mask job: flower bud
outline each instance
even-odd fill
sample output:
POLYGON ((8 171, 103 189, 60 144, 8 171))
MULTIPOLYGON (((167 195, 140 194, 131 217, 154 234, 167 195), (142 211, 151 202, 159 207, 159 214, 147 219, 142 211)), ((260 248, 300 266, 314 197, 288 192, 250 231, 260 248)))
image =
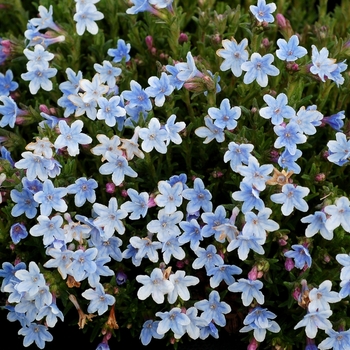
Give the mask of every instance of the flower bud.
POLYGON ((321 182, 325 181, 326 177, 327 176, 323 173, 320 173, 315 176, 315 181, 317 182, 321 182))
POLYGON ((180 44, 184 43, 188 41, 188 37, 187 34, 183 33, 180 33, 178 40, 179 44, 180 44))
POLYGON ((115 192, 115 185, 114 183, 110 183, 110 182, 106 184, 106 192, 111 194, 115 192))

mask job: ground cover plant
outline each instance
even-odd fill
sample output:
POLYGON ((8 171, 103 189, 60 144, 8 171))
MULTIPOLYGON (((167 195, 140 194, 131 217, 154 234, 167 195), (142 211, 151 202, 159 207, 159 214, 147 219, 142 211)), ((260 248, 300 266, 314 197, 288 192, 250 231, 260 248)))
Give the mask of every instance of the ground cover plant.
POLYGON ((40 350, 55 340, 49 331, 74 313, 73 331, 86 333, 99 349, 109 349, 108 341, 126 330, 145 347, 154 339, 163 339, 174 349, 185 339, 218 338, 222 332, 240 333, 249 350, 266 347, 276 349, 346 349, 350 343, 349 295, 350 291, 350 208, 348 174, 350 155, 349 99, 350 2, 342 1, 330 11, 326 1, 303 1, 129 0, 45 0, 29 2, 17 0, 1 2, 0 61, 0 263, 0 280, 9 322, 16 322, 25 347, 35 343, 40 350))

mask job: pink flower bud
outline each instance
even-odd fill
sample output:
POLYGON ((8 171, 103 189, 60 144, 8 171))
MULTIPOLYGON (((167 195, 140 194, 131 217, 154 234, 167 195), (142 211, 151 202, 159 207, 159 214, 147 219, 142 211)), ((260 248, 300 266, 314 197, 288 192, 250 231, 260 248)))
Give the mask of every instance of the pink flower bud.
POLYGON ((285 264, 283 265, 285 265, 285 269, 288 271, 291 271, 294 267, 294 260, 293 262, 292 258, 286 258, 285 264))
POLYGON ((253 267, 248 274, 248 275, 249 280, 253 280, 252 281, 257 279, 258 271, 257 266, 253 266, 253 267))
POLYGON ((113 183, 107 183, 106 186, 106 192, 111 194, 115 192, 115 184, 113 183))
POLYGON ((148 35, 147 37, 146 35, 145 42, 149 51, 150 50, 153 48, 153 37, 150 35, 148 35))
POLYGON ((249 345, 247 346, 247 350, 255 350, 257 349, 259 345, 258 341, 254 338, 253 337, 250 341, 249 345))
POLYGON ((286 19, 283 15, 283 14, 278 13, 276 16, 276 19, 278 27, 282 29, 287 27, 287 23, 286 19))
POLYGON ((299 287, 296 287, 293 292, 292 295, 292 296, 296 301, 300 301, 299 300, 301 294, 301 291, 299 287))
POLYGON ((183 33, 180 33, 178 40, 179 43, 181 44, 188 41, 188 38, 187 34, 183 33))
POLYGON ((325 181, 326 177, 327 176, 323 173, 320 173, 315 176, 315 181, 317 182, 321 182, 325 181))

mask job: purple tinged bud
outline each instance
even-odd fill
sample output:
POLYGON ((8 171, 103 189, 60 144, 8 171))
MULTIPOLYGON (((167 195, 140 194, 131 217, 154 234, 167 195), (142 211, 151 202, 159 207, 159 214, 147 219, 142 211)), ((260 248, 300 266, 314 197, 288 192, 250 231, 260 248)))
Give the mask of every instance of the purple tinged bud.
POLYGON ((116 283, 119 285, 123 285, 127 280, 127 276, 123 271, 119 271, 116 275, 116 283))

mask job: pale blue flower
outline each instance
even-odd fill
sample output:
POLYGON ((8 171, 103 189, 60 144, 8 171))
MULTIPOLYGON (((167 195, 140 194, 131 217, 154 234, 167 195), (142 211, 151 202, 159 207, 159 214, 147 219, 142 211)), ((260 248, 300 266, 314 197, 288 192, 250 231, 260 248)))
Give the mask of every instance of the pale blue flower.
POLYGON ((345 80, 343 76, 340 74, 345 71, 347 71, 346 70, 348 66, 345 62, 347 60, 343 60, 345 61, 336 64, 337 66, 337 68, 328 74, 330 75, 326 76, 331 80, 332 80, 336 83, 338 87, 343 84, 345 80))
POLYGON ((40 309, 36 317, 36 320, 40 320, 44 318, 45 316, 45 322, 47 326, 52 328, 56 325, 57 321, 57 318, 60 318, 62 322, 63 320, 64 322, 64 317, 63 313, 59 310, 56 304, 57 303, 51 303, 48 305, 46 305, 41 308, 40 309))
POLYGON ((3 278, 0 290, 2 292, 4 292, 4 287, 8 284, 12 283, 16 284, 21 281, 15 275, 16 271, 24 269, 26 269, 26 265, 24 262, 20 262, 15 265, 10 264, 12 263, 7 262, 3 262, 2 265, 2 269, 0 269, 0 278, 3 278))
POLYGON ((253 5, 249 6, 250 10, 259 22, 264 22, 271 23, 275 20, 271 13, 275 11, 276 9, 276 4, 274 3, 266 4, 266 0, 258 0, 257 6, 253 5))
POLYGON ((230 305, 223 301, 220 301, 220 296, 217 290, 213 290, 209 295, 209 300, 200 300, 193 305, 198 309, 203 311, 201 317, 202 317, 209 322, 213 321, 216 325, 223 327, 226 325, 226 319, 224 315, 230 313, 231 309, 230 305))
POLYGON ((171 65, 166 65, 165 67, 168 72, 170 73, 169 78, 169 82, 173 87, 174 85, 175 89, 180 90, 184 84, 185 82, 179 79, 177 76, 180 71, 178 67, 171 65))
POLYGON ((114 153, 118 155, 122 155, 122 151, 119 148, 121 142, 119 137, 118 135, 114 135, 110 138, 103 134, 97 134, 96 137, 99 142, 101 142, 92 148, 91 147, 91 152, 95 155, 102 155, 102 161, 106 160, 105 156, 107 151, 114 153))
POLYGON ((243 80, 245 84, 249 84, 256 80, 258 84, 262 87, 266 87, 268 83, 268 75, 273 76, 277 76, 280 72, 278 68, 272 65, 272 63, 274 60, 274 56, 269 53, 263 56, 256 52, 251 55, 251 59, 245 62, 241 65, 242 70, 246 71, 245 75, 243 80))
POLYGON ((47 251, 46 250, 47 255, 52 257, 52 259, 48 260, 43 266, 47 268, 57 268, 58 271, 63 279, 66 279, 69 271, 69 266, 72 261, 73 251, 72 251, 68 249, 64 249, 60 250, 53 247, 49 247, 47 251))
POLYGON ((296 162, 296 160, 300 158, 302 155, 302 151, 298 149, 296 149, 295 154, 292 155, 288 150, 289 149, 285 149, 280 155, 277 162, 280 166, 288 171, 293 171, 294 174, 298 174, 301 172, 301 168, 296 162))
POLYGON ((146 11, 150 12, 154 12, 154 10, 152 6, 150 4, 148 0, 131 0, 131 2, 134 6, 131 7, 126 10, 126 13, 129 14, 133 14, 133 15, 137 14, 141 12, 146 12, 146 11))
POLYGON ((319 51, 315 45, 311 45, 312 49, 312 57, 311 55, 312 62, 312 66, 310 67, 310 71, 311 73, 316 75, 317 74, 321 80, 321 81, 325 82, 325 79, 334 71, 338 68, 337 63, 336 65, 336 60, 331 58, 328 58, 329 53, 328 49, 324 47, 319 51))
POLYGON ((300 244, 295 244, 290 247, 294 250, 290 250, 284 253, 285 257, 294 259, 295 266, 299 269, 304 269, 305 265, 309 268, 311 267, 312 263, 312 258, 309 252, 308 248, 300 244))
POLYGON ((232 170, 236 172, 238 166, 244 164, 248 164, 248 160, 251 153, 254 147, 254 145, 250 144, 238 144, 232 141, 228 144, 228 150, 225 152, 224 157, 224 161, 225 163, 230 162, 230 166, 232 170))
POLYGON ((44 246, 48 246, 56 240, 65 241, 65 233, 62 227, 63 223, 63 219, 60 215, 56 215, 51 218, 47 216, 43 215, 39 215, 37 218, 38 224, 32 226, 29 232, 31 235, 36 237, 43 236, 43 242, 44 246))
POLYGON ((185 275, 185 271, 179 270, 178 270, 174 273, 169 275, 169 281, 174 285, 174 289, 169 293, 167 299, 170 304, 174 304, 178 298, 179 297, 184 301, 188 301, 190 298, 190 292, 188 291, 188 287, 191 286, 197 285, 199 282, 199 278, 193 276, 185 275))
POLYGON ((202 230, 197 220, 196 219, 192 219, 189 221, 181 221, 179 224, 180 228, 184 231, 178 238, 178 243, 183 244, 190 242, 190 248, 194 251, 198 248, 200 243, 203 239, 202 233, 201 230, 202 230))
POLYGON ((60 134, 57 138, 54 143, 55 148, 58 149, 62 148, 67 147, 68 154, 71 156, 75 156, 80 153, 79 148, 79 144, 86 145, 92 143, 92 138, 86 134, 81 132, 84 125, 83 121, 79 120, 74 121, 70 127, 65 120, 59 120, 59 126, 60 134))
POLYGON ((245 318, 243 322, 245 326, 239 330, 242 332, 249 332, 250 330, 254 330, 253 334, 254 338, 257 342, 263 342, 265 339, 267 330, 274 333, 278 333, 280 330, 280 326, 276 322, 270 320, 278 317, 273 313, 265 309, 261 308, 260 306, 256 306, 245 318))
POLYGON ((115 62, 117 63, 122 61, 124 58, 125 62, 128 62, 130 60, 130 56, 129 54, 131 47, 130 43, 127 43, 127 45, 123 39, 118 39, 117 43, 117 47, 114 49, 108 49, 107 54, 112 57, 113 57, 113 62, 115 62))
POLYGON ((327 158, 330 162, 334 163, 339 166, 341 166, 349 162, 350 158, 350 140, 348 140, 345 134, 341 132, 337 132, 336 135, 336 140, 337 141, 333 140, 328 141, 327 145, 329 149, 329 154, 327 158))
POLYGON ((350 340, 350 330, 342 331, 337 332, 332 329, 326 329, 325 332, 328 336, 329 337, 325 339, 320 343, 318 345, 318 349, 323 350, 329 349, 338 350, 345 350, 349 348, 350 340))
POLYGON ((94 203, 96 199, 95 189, 99 186, 98 185, 97 181, 91 178, 92 179, 88 179, 85 177, 81 177, 76 180, 74 184, 67 186, 67 193, 70 194, 75 194, 74 198, 74 202, 77 207, 79 207, 83 206, 87 199, 90 203, 94 203))
POLYGON ((280 59, 287 62, 292 61, 294 61, 306 55, 307 51, 304 47, 300 46, 299 45, 299 40, 297 35, 292 35, 289 39, 288 43, 285 39, 281 38, 277 40, 277 44, 279 48, 276 52, 276 56, 280 59))
POLYGON ((233 37, 231 40, 225 39, 222 42, 224 49, 219 49, 215 52, 218 56, 224 58, 224 60, 220 66, 220 70, 223 71, 231 70, 234 76, 239 77, 242 75, 241 65, 248 60, 249 55, 246 49, 248 45, 248 40, 245 38, 238 44, 236 40, 233 37))
POLYGON ((21 240, 26 238, 28 235, 27 229, 26 228, 23 224, 19 223, 14 223, 16 224, 11 225, 10 230, 10 235, 11 239, 14 244, 18 244, 21 240))
POLYGON ((76 30, 78 35, 83 35, 86 29, 90 33, 94 35, 98 33, 98 27, 95 21, 103 19, 104 17, 103 13, 99 12, 94 4, 89 3, 84 6, 77 8, 77 12, 74 14, 73 18, 76 23, 76 30))
POLYGON ((286 126, 279 125, 275 125, 273 129, 275 133, 278 137, 274 143, 274 147, 278 149, 284 147, 288 150, 291 155, 295 155, 297 148, 297 144, 301 144, 307 142, 307 137, 301 133, 298 124, 293 122, 289 122, 286 126))
POLYGON ((12 189, 10 193, 11 200, 15 203, 17 203, 12 207, 11 212, 12 217, 17 217, 25 213, 26 217, 30 219, 34 218, 36 216, 37 212, 37 208, 39 204, 34 200, 34 195, 29 189, 23 188, 21 192, 15 189, 12 189))
POLYGON ((30 81, 29 86, 30 94, 35 95, 39 90, 41 88, 46 91, 51 91, 53 87, 53 86, 52 82, 48 79, 55 76, 57 72, 57 68, 51 68, 37 67, 33 70, 21 74, 21 78, 26 81, 30 81))
POLYGON ((337 131, 340 132, 344 125, 344 123, 343 119, 345 119, 345 112, 344 110, 330 116, 326 116, 321 120, 322 124, 322 125, 327 124, 337 131))
POLYGON ((199 72, 197 68, 193 57, 190 51, 186 54, 186 58, 187 62, 180 62, 175 64, 175 66, 178 70, 179 72, 177 75, 177 79, 184 82, 189 80, 189 79, 193 78, 199 74, 199 72))
POLYGON ((169 312, 158 312, 154 314, 162 319, 159 323, 157 329, 157 333, 164 334, 171 330, 174 334, 175 339, 179 339, 184 335, 186 331, 185 327, 189 325, 191 321, 187 315, 182 312, 181 308, 177 307, 173 307, 169 312))
POLYGON ((183 199, 182 195, 183 187, 182 183, 178 182, 172 186, 166 181, 158 181, 158 189, 159 193, 154 199, 155 203, 160 207, 164 207, 164 214, 171 214, 175 212, 179 206, 181 206, 183 199))
POLYGON ((100 108, 97 112, 96 116, 98 120, 105 120, 105 122, 108 126, 113 127, 118 123, 122 125, 125 119, 126 112, 124 108, 120 106, 120 96, 114 96, 109 99, 102 97, 98 98, 98 104, 100 108))
POLYGON ((299 127, 300 131, 301 132, 307 135, 314 135, 317 131, 315 127, 321 125, 321 121, 323 117, 323 116, 319 111, 312 109, 305 109, 305 107, 301 107, 297 113, 297 114, 293 116, 290 120, 290 122, 296 123, 299 127))
POLYGON ((141 217, 145 217, 147 213, 148 209, 149 194, 147 192, 143 192, 139 193, 134 189, 132 188, 128 188, 130 189, 127 189, 128 196, 130 197, 131 201, 127 201, 120 205, 121 209, 127 211, 128 213, 132 213, 127 217, 132 220, 137 220, 141 217))
POLYGON ((195 134, 200 137, 206 139, 202 142, 205 144, 209 143, 214 139, 219 143, 223 142, 225 139, 224 129, 214 124, 213 120, 208 116, 204 116, 204 121, 206 126, 199 127, 195 130, 195 134))
POLYGON ((183 121, 175 123, 176 118, 176 114, 172 114, 167 120, 165 126, 164 124, 165 129, 167 132, 167 139, 166 144, 167 146, 170 142, 170 141, 176 144, 181 144, 182 140, 181 136, 179 134, 181 131, 185 129, 186 125, 183 121))
POLYGON ((234 265, 220 264, 222 265, 214 266, 207 270, 207 276, 211 276, 209 281, 210 285, 210 287, 214 289, 215 288, 219 286, 222 281, 223 281, 228 285, 232 285, 235 281, 234 277, 231 275, 236 274, 240 274, 242 273, 242 269, 234 265))
POLYGON ((328 240, 332 240, 333 238, 333 229, 330 230, 326 228, 327 217, 324 211, 315 211, 314 213, 300 219, 301 223, 306 223, 310 224, 306 226, 305 235, 307 237, 313 237, 316 233, 320 232, 321 236, 325 239, 328 240))
POLYGON ((66 212, 68 207, 66 203, 62 198, 67 195, 67 188, 61 187, 55 188, 51 180, 48 179, 44 181, 43 185, 43 189, 34 194, 34 200, 40 204, 40 209, 41 215, 49 216, 53 209, 62 212, 66 212))
POLYGON ((134 236, 129 239, 130 243, 133 247, 137 249, 137 252, 135 256, 135 259, 142 259, 146 257, 151 261, 155 263, 156 262, 158 262, 159 258, 157 250, 161 249, 162 248, 162 244, 158 241, 152 241, 150 238, 146 237, 141 238, 137 236, 134 236))
POLYGON ((207 327, 210 322, 209 322, 201 316, 199 317, 197 316, 198 312, 197 308, 193 307, 191 307, 186 310, 186 315, 189 317, 190 321, 191 321, 189 325, 185 326, 185 329, 190 338, 194 339, 194 340, 199 338, 200 336, 200 332, 203 327, 207 327))
POLYGON ((93 209, 97 216, 92 223, 98 227, 103 228, 104 232, 105 239, 109 238, 114 234, 115 230, 118 234, 123 235, 125 231, 125 226, 121 220, 127 216, 127 212, 122 209, 118 209, 118 205, 117 200, 115 197, 110 198, 108 203, 108 207, 102 204, 98 203, 93 203, 93 209))
MULTIPOLYGON (((81 97, 84 103, 90 103, 93 101, 97 102, 100 97, 101 97, 108 92, 109 88, 107 85, 103 85, 101 81, 100 74, 96 73, 90 82, 88 79, 82 79, 78 82, 80 87, 84 92, 85 93, 81 97)), ((75 103, 74 99, 73 102, 75 103)))
POLYGON ((102 164, 99 169, 100 174, 104 175, 108 175, 112 174, 112 180, 117 187, 124 181, 125 176, 133 177, 137 177, 137 173, 130 167, 126 158, 118 154, 113 153, 109 151, 105 152, 105 156, 107 163, 102 164))
POLYGON ((123 251, 122 255, 122 259, 130 259, 131 257, 133 265, 137 267, 141 265, 142 259, 143 258, 136 258, 136 256, 137 252, 139 251, 130 244, 128 244, 126 249, 123 251))
POLYGON ((318 310, 318 311, 329 310, 330 308, 329 303, 335 303, 340 301, 341 299, 338 293, 339 292, 331 291, 332 283, 330 280, 324 280, 319 286, 319 288, 313 288, 309 291, 309 295, 308 295, 310 302, 308 306, 308 309, 310 312, 318 310))
POLYGON ((23 347, 27 347, 33 343, 34 341, 36 345, 39 349, 44 349, 45 345, 45 342, 48 342, 53 340, 53 336, 48 331, 46 326, 32 322, 28 327, 26 326, 19 329, 18 334, 24 336, 23 343, 23 347))
MULTIPOLYGON (((5 73, 6 74, 4 74, 0 72, 0 96, 9 96, 10 94, 10 92, 15 91, 18 87, 19 86, 17 82, 13 81, 13 73, 11 69, 7 69, 5 73)), ((0 45, 1 47, 1 43, 0 45)))
POLYGON ((162 242, 162 247, 163 259, 164 263, 169 264, 170 260, 172 256, 176 259, 180 261, 184 259, 186 255, 185 251, 181 248, 181 243, 179 242, 177 237, 173 236, 171 237, 170 237, 166 240, 162 242))
POLYGON ((202 226, 201 235, 206 238, 211 236, 215 234, 216 235, 218 234, 217 227, 227 222, 226 213, 224 206, 220 205, 218 205, 214 212, 208 211, 201 214, 201 218, 202 220, 205 224, 202 226))
POLYGON ((101 65, 97 63, 94 64, 94 68, 100 75, 100 79, 102 84, 106 82, 109 88, 113 88, 115 86, 116 82, 116 77, 120 76, 122 72, 122 70, 118 67, 113 66, 110 61, 104 60, 101 65))
POLYGON ((264 304, 265 299, 263 293, 259 290, 263 287, 263 283, 259 280, 253 280, 241 278, 236 282, 235 282, 229 286, 228 285, 228 290, 232 292, 242 292, 241 298, 244 306, 248 306, 252 303, 254 298, 260 305, 264 304))
POLYGON ((73 252, 71 258, 71 262, 67 268, 69 274, 74 277, 77 282, 84 280, 88 275, 96 272, 97 266, 95 261, 98 252, 97 248, 93 247, 85 250, 79 249, 73 252))
POLYGON ((149 0, 149 3, 153 5, 158 9, 166 8, 170 11, 172 11, 172 4, 174 0, 149 0))
POLYGON ((30 297, 32 297, 38 292, 41 287, 43 287, 46 283, 44 276, 40 271, 39 267, 34 261, 30 261, 28 266, 28 270, 24 269, 16 270, 15 275, 20 281, 16 286, 16 290, 20 293, 27 292, 30 297))
POLYGON ((152 337, 156 339, 162 339, 164 336, 164 334, 159 334, 157 333, 157 329, 159 322, 159 321, 148 320, 143 323, 142 330, 141 329, 140 337, 141 343, 145 346, 146 346, 151 342, 152 338, 152 337))
POLYGON ((214 322, 211 321, 207 326, 201 326, 200 329, 200 334, 199 338, 202 340, 204 340, 210 335, 216 339, 220 338, 219 337, 219 333, 217 328, 214 323, 214 322))
POLYGON ((2 114, 3 116, 0 121, 0 127, 3 128, 8 125, 12 128, 14 128, 17 116, 23 113, 23 111, 19 109, 16 103, 12 98, 13 97, 4 96, 0 96, 0 100, 3 104, 4 105, 0 105, 0 115, 2 114))
POLYGON ((161 128, 160 121, 156 118, 152 118, 149 123, 147 129, 146 127, 139 130, 139 137, 143 140, 141 144, 142 150, 148 153, 152 151, 154 148, 160 153, 165 154, 167 151, 166 140, 167 142, 168 135, 167 131, 163 128, 161 128))
POLYGON ((266 119, 271 119, 271 123, 274 125, 280 125, 284 120, 284 118, 288 119, 292 118, 295 114, 295 110, 291 107, 287 105, 288 101, 287 97, 284 93, 280 93, 275 98, 267 93, 262 97, 268 106, 260 108, 259 112, 260 116, 266 119))
POLYGON ((347 298, 350 294, 350 279, 345 279, 341 281, 339 285, 341 288, 339 292, 339 295, 341 299, 347 298))
POLYGON ((209 244, 206 248, 202 248, 200 247, 194 252, 197 256, 197 258, 193 261, 192 266, 195 269, 199 269, 203 267, 205 267, 206 271, 209 271, 208 270, 216 265, 220 265, 224 264, 223 258, 218 254, 217 255, 217 250, 215 246, 211 244, 209 244))
POLYGON ((29 22, 39 30, 48 28, 52 29, 56 31, 60 31, 60 28, 54 23, 53 18, 53 8, 51 4, 48 11, 46 7, 45 7, 41 5, 38 8, 39 13, 38 16, 40 17, 30 19, 29 22))
POLYGON ((142 106, 145 111, 150 111, 152 108, 152 104, 150 99, 148 95, 138 82, 134 80, 131 80, 130 85, 131 90, 124 90, 122 93, 122 97, 130 103, 127 104, 131 107, 138 107, 142 106))
POLYGON ((37 69, 41 69, 43 70, 48 68, 49 66, 49 61, 53 59, 55 55, 47 51, 46 50, 42 45, 38 44, 34 46, 34 51, 27 49, 27 48, 23 50, 24 55, 26 56, 29 61, 28 61, 26 66, 28 71, 32 71, 37 69))
POLYGON ((220 128, 225 129, 232 130, 236 128, 237 124, 237 120, 241 115, 241 111, 240 107, 236 106, 231 108, 230 102, 228 98, 226 98, 221 101, 220 108, 212 107, 208 108, 208 113, 211 118, 214 119, 214 124, 220 128))
POLYGON ((156 77, 157 76, 152 76, 148 79, 148 83, 150 86, 145 89, 146 94, 150 97, 154 97, 155 99, 154 101, 156 106, 160 107, 164 105, 165 99, 165 97, 171 95, 175 87, 171 85, 168 76, 165 72, 162 72, 160 78, 156 77))
POLYGON ((232 251, 238 247, 238 253, 239 259, 243 261, 247 259, 249 254, 250 250, 252 250, 261 255, 265 253, 265 252, 262 246, 265 242, 266 238, 264 236, 263 238, 257 237, 251 232, 246 233, 239 233, 235 239, 231 240, 227 248, 228 252, 232 251))
POLYGON ((79 70, 76 74, 69 66, 65 71, 65 72, 67 76, 68 80, 63 82, 59 84, 59 88, 63 93, 68 95, 71 94, 77 94, 79 91, 79 82, 82 78, 82 72, 79 70))
POLYGON ((119 262, 123 260, 123 255, 119 247, 122 247, 123 242, 120 238, 114 235, 106 240, 103 236, 104 232, 101 234, 99 230, 93 230, 91 233, 91 238, 89 242, 89 245, 98 249, 98 252, 96 262, 101 258, 109 257, 119 262))
POLYGON ((317 336, 318 329, 327 330, 333 329, 332 328, 332 324, 328 319, 332 314, 332 310, 324 310, 322 311, 317 311, 309 312, 305 314, 303 319, 297 323, 294 329, 297 329, 301 327, 305 327, 305 332, 307 337, 311 339, 313 339, 317 336))
POLYGON ((243 181, 241 181, 240 186, 240 191, 236 191, 232 193, 232 198, 236 201, 241 201, 243 202, 242 207, 241 209, 243 213, 245 213, 253 209, 254 208, 258 210, 262 210, 265 206, 264 202, 263 201, 259 196, 260 196, 260 191, 255 188, 250 184, 243 181))
POLYGON ((103 285, 99 283, 95 288, 96 289, 88 289, 83 292, 82 295, 85 299, 90 300, 87 310, 89 313, 93 313, 97 311, 98 315, 102 315, 103 314, 108 310, 108 306, 114 305, 115 301, 115 297, 109 294, 105 293, 103 285))
POLYGON ((350 233, 350 223, 349 219, 350 209, 350 202, 348 198, 344 196, 341 197, 336 199, 335 204, 324 206, 324 210, 326 214, 330 215, 326 222, 326 228, 329 230, 333 230, 341 225, 346 232, 350 233))
POLYGON ((180 235, 181 231, 177 225, 183 218, 183 214, 181 211, 177 211, 171 214, 166 214, 164 209, 160 209, 157 216, 158 220, 151 220, 147 225, 147 230, 152 233, 156 233, 158 240, 162 242, 166 242, 169 238, 180 235))
POLYGON ((136 281, 144 285, 138 289, 137 295, 140 300, 144 300, 151 295, 154 301, 158 304, 162 304, 164 301, 164 295, 170 293, 174 289, 174 285, 168 280, 164 278, 162 270, 159 268, 154 268, 152 271, 150 276, 144 275, 140 275, 136 276, 136 281))

